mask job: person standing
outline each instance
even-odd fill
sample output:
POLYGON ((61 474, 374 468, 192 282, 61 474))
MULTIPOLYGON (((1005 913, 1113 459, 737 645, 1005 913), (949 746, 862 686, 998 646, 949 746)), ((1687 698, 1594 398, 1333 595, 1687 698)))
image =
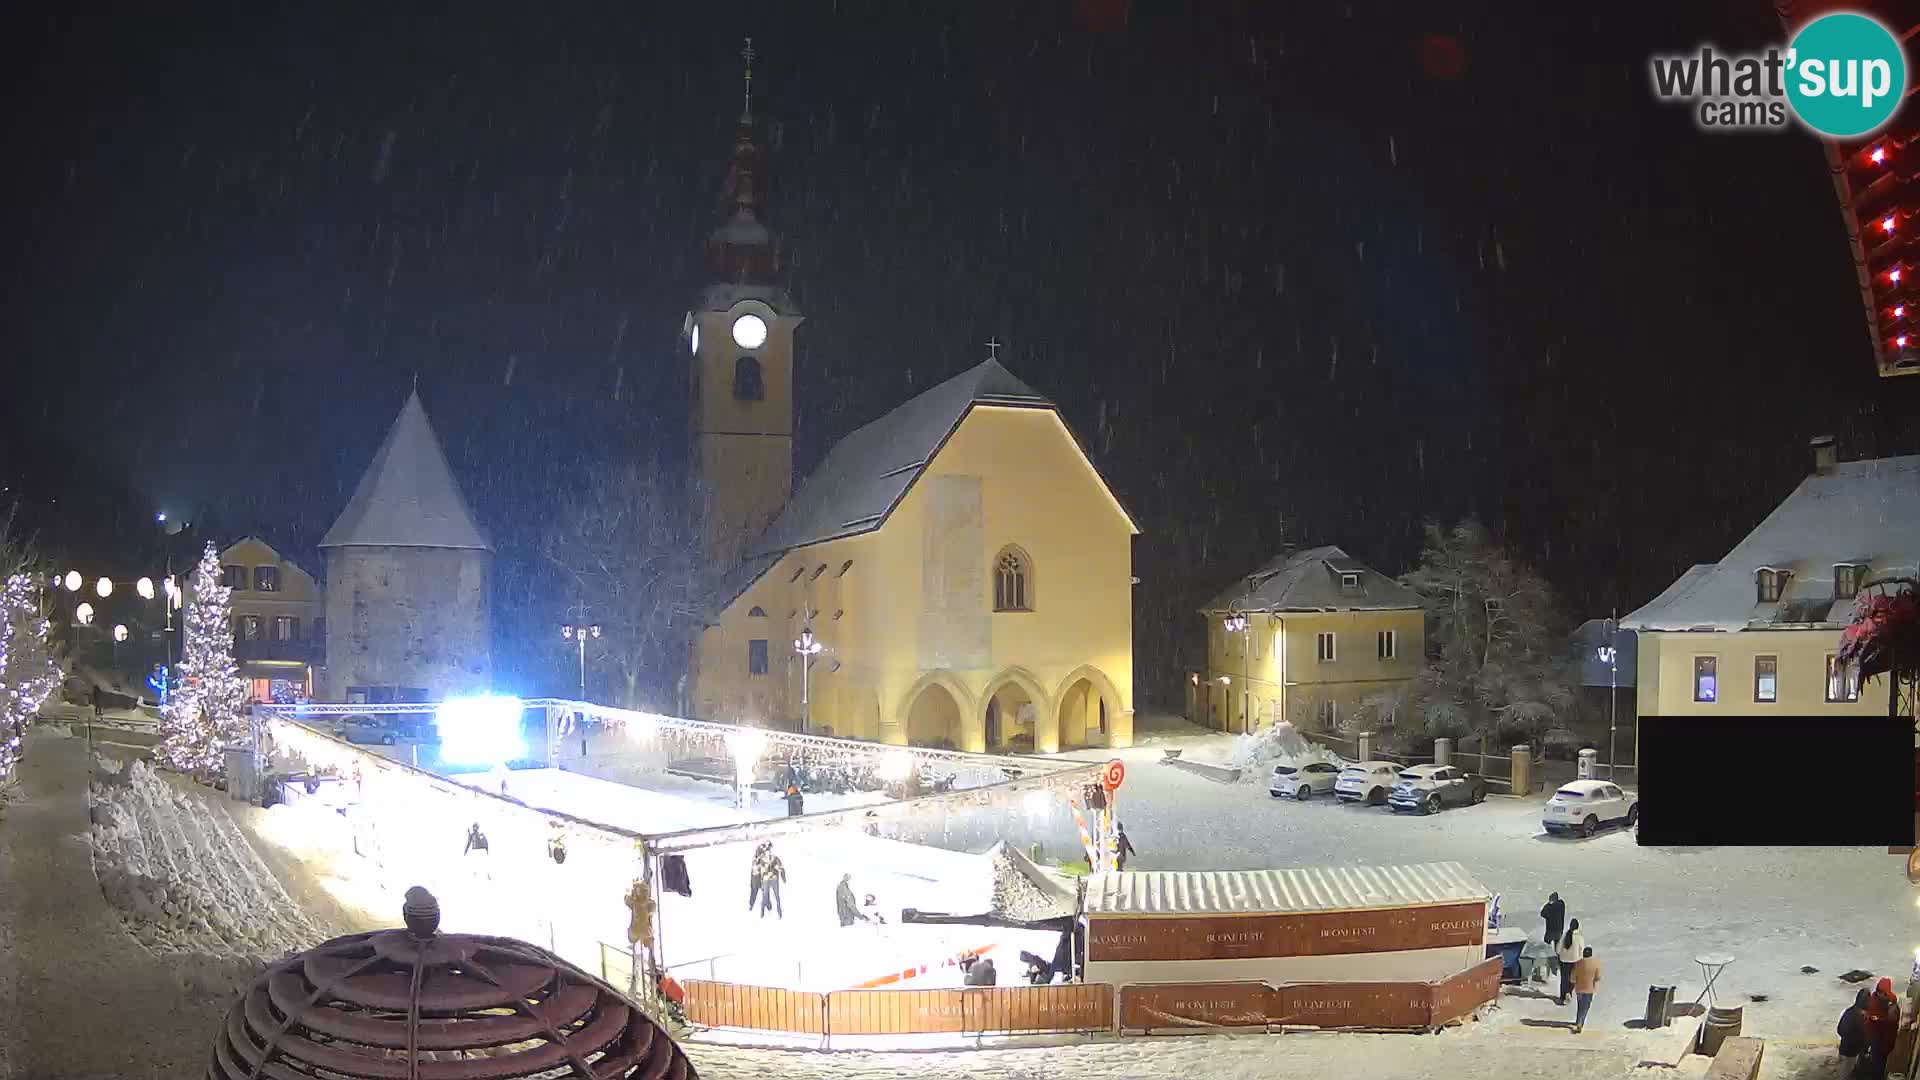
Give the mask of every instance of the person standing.
POLYGON ((1115 851, 1115 860, 1116 870, 1124 871, 1128 858, 1136 853, 1134 848, 1126 834, 1123 823, 1116 826, 1115 851))
POLYGON ((1560 940, 1557 958, 1560 966, 1560 988, 1556 1003, 1563 1008, 1571 991, 1575 965, 1581 960, 1585 944, 1578 919, 1572 919, 1560 940))
POLYGON ((785 793, 789 817, 800 816, 804 813, 804 797, 797 784, 790 783, 785 793))
POLYGON ((766 878, 767 862, 770 855, 771 845, 766 841, 756 847, 750 869, 750 884, 749 911, 754 910, 761 898, 766 878))
POLYGON ((1870 1009, 1871 995, 1866 988, 1858 990, 1853 1005, 1844 1011, 1837 1026, 1839 1041, 1838 1052, 1843 1065, 1851 1060, 1858 1069, 1861 1056, 1867 1047, 1867 1016, 1870 1009))
POLYGON ((1890 978, 1883 977, 1878 982, 1870 998, 1866 1017, 1867 1051, 1869 1064, 1868 1075, 1874 1080, 1883 1076, 1897 1037, 1900 1015, 1900 1009, 1890 978))
POLYGON ((1576 999, 1576 1018, 1573 1030, 1574 1034, 1581 1033, 1601 977, 1599 963, 1593 956, 1592 947, 1582 947, 1581 958, 1574 967, 1572 978, 1572 986, 1576 999))
POLYGON ((1553 892, 1539 913, 1545 922, 1545 932, 1544 941, 1549 945, 1557 946, 1565 925, 1567 907, 1557 892, 1553 892))
POLYGON ((767 848, 767 858, 765 876, 761 886, 760 915, 764 918, 770 906, 775 912, 777 917, 783 919, 784 914, 780 888, 786 877, 783 864, 778 855, 773 853, 770 843, 767 848))
POLYGON ((839 922, 842 927, 849 927, 858 921, 862 921, 866 918, 857 905, 855 895, 851 886, 851 875, 848 873, 843 875, 836 891, 836 908, 839 922))

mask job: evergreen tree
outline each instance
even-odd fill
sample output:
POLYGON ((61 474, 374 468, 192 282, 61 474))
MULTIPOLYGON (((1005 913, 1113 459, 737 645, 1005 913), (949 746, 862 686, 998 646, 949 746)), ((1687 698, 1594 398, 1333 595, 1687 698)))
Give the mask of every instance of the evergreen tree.
POLYGON ((225 747, 244 740, 249 730, 245 710, 246 688, 233 657, 230 612, 231 588, 220 583, 221 569, 214 544, 208 543, 191 579, 190 600, 184 613, 184 639, 177 686, 173 689, 163 715, 161 739, 155 751, 162 763, 176 770, 208 778, 223 773, 225 747))
POLYGON ((16 572, 7 578, 4 595, 0 600, 0 781, 8 778, 18 758, 25 731, 43 703, 62 683, 62 673, 51 657, 47 644, 48 622, 39 615, 35 585, 31 575, 16 572))

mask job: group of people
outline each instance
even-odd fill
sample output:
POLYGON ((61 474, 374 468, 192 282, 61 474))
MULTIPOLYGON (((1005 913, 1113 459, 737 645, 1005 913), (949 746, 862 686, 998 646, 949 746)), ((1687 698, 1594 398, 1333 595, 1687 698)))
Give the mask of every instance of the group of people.
POLYGON ((1852 1077, 1856 1080, 1883 1080, 1886 1073, 1887 1060, 1893 1049, 1900 1023, 1900 1006, 1890 978, 1882 977, 1872 992, 1863 988, 1857 992, 1854 1004, 1844 1011, 1838 1024, 1839 1052, 1842 1059, 1853 1062, 1852 1077))
POLYGON ((870 893, 865 895, 863 902, 856 903, 850 873, 845 873, 836 889, 836 909, 840 925, 846 928, 858 922, 865 922, 873 924, 885 924, 886 919, 879 911, 875 896, 870 893))
POLYGON ((1592 948, 1586 944, 1578 919, 1567 920, 1567 904, 1554 891, 1539 913, 1545 923, 1545 942, 1554 948, 1554 965, 1558 970, 1559 983, 1556 1004, 1564 1008, 1570 995, 1575 999, 1576 1015, 1572 1030, 1576 1035, 1582 1032, 1601 976, 1599 963, 1592 948))
POLYGON ((757 904, 759 915, 763 918, 771 908, 779 919, 784 917, 780 888, 786 879, 784 865, 778 855, 774 854, 771 841, 763 841, 755 850, 750 871, 750 887, 749 910, 754 910, 757 904))

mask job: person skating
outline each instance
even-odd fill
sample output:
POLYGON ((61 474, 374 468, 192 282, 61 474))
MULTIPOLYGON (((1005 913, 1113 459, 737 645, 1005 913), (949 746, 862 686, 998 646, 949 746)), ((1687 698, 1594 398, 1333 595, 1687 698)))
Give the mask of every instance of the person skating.
POLYGON ((1578 919, 1572 919, 1559 943, 1558 958, 1560 969, 1560 987, 1556 1003, 1563 1008, 1567 1003, 1567 999, 1572 990, 1573 969, 1582 957, 1585 944, 1578 919))
POLYGON ((770 907, 775 911, 777 917, 783 919, 784 913, 781 895, 781 886, 786 878, 783 864, 778 855, 773 853, 770 843, 766 849, 767 860, 765 866, 765 875, 761 885, 760 914, 763 919, 770 907))
POLYGON ((1858 1069, 1863 1052, 1867 1049, 1867 1017, 1871 1002, 1871 993, 1862 987, 1857 993, 1854 1003, 1842 1013, 1837 1028, 1839 1040, 1838 1052, 1843 1066, 1850 1063, 1858 1069))
POLYGON ((763 842, 755 848, 750 868, 750 884, 749 911, 754 910, 761 898, 766 880, 768 860, 771 852, 771 842, 763 842))
POLYGON ((836 890, 836 909, 841 927, 848 927, 859 921, 866 921, 867 917, 857 906, 851 883, 851 874, 844 874, 836 890))
POLYGON ((1593 956, 1592 947, 1582 947, 1581 958, 1574 966, 1572 977, 1572 986, 1576 999, 1576 1018, 1573 1030, 1574 1034, 1581 1034, 1601 976, 1599 963, 1593 956))
POLYGON ((1134 848, 1127 836, 1123 824, 1117 826, 1115 842, 1116 870, 1124 871, 1128 858, 1136 853, 1134 848))

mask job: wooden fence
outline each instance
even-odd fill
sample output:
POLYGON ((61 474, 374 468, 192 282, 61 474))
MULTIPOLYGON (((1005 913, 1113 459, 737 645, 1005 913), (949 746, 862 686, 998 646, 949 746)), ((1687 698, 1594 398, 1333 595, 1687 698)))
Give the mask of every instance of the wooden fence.
POLYGON ((829 1037, 942 1033, 966 1036, 1112 1031, 1146 1032, 1234 1027, 1425 1030, 1459 1020, 1497 997, 1502 961, 1496 957, 1435 983, 1306 983, 1275 985, 1258 982, 1229 982, 1126 985, 1076 984, 911 990, 846 990, 818 993, 699 980, 686 982, 685 1014, 695 1026, 784 1032, 829 1037))

